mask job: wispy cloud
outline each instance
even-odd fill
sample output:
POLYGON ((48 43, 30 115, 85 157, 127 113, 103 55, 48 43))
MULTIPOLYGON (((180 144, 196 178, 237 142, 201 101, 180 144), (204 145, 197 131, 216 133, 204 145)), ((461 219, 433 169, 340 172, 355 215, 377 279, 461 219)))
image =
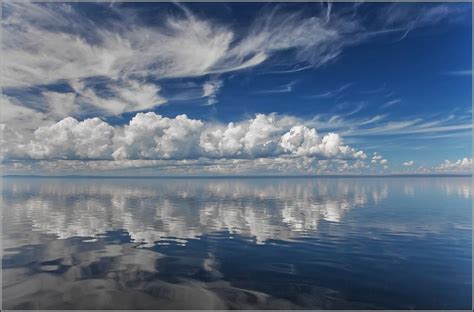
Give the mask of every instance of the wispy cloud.
POLYGON ((277 87, 274 89, 260 90, 253 93, 255 94, 266 94, 285 93, 289 93, 293 91, 293 88, 297 81, 292 81, 284 85, 277 87))
MULTIPOLYGON (((7 95, 1 96, 7 157, 28 157, 38 159, 75 159, 79 161, 99 159, 182 160, 205 158, 223 160, 265 159, 268 166, 272 160, 292 158, 303 164, 309 158, 337 159, 362 157, 363 153, 343 144, 341 137, 389 136, 450 137, 465 133, 472 129, 471 118, 414 116, 392 119, 386 114, 358 117, 362 104, 341 115, 318 115, 310 120, 289 116, 259 115, 252 119, 225 124, 186 117, 167 118, 153 114, 138 114, 125 126, 112 125, 96 117, 113 116, 125 113, 151 110, 172 100, 187 99, 206 99, 208 105, 216 104, 223 89, 224 74, 239 71, 246 73, 292 73, 321 67, 334 61, 350 47, 376 36, 395 33, 402 40, 416 29, 458 16, 458 8, 445 5, 415 6, 399 3, 381 7, 372 23, 364 19, 356 5, 339 11, 336 4, 322 4, 322 10, 311 12, 285 10, 281 5, 264 6, 264 10, 245 27, 193 13, 185 4, 177 4, 173 14, 161 14, 159 22, 146 24, 140 18, 140 12, 117 3, 112 6, 96 3, 103 13, 104 20, 99 21, 81 9, 81 3, 46 3, 4 2, 3 7, 3 66, 2 85, 7 95), (165 87, 168 82, 192 80, 199 81, 176 96, 167 99, 165 87), (32 90, 36 92, 28 98, 23 94, 32 90)), ((328 99, 344 96, 353 83, 347 83, 338 88, 308 96, 311 98, 328 99)), ((256 92, 271 94, 294 92, 295 80, 287 84, 256 92)), ((380 108, 387 108, 401 101, 391 91, 380 108)), ((373 90, 362 90, 359 94, 376 95, 388 92, 386 85, 378 87, 373 90)), ((464 76, 473 75, 469 69, 449 73, 464 76)))
MULTIPOLYGON (((2 78, 2 87, 20 89, 61 83, 69 85, 76 94, 75 106, 90 105, 98 108, 97 113, 112 114, 151 108, 167 101, 156 93, 162 88, 155 83, 161 79, 198 77, 213 74, 222 74, 254 67, 269 61, 278 52, 291 50, 295 52, 293 62, 300 65, 296 70, 317 67, 330 61, 339 55, 345 47, 359 41, 360 26, 357 21, 335 13, 330 13, 330 5, 326 15, 308 17, 300 12, 286 12, 277 6, 270 10, 263 11, 261 16, 253 22, 248 31, 240 32, 227 25, 197 16, 183 5, 179 4, 180 12, 165 17, 163 22, 149 27, 140 22, 129 9, 94 4, 118 18, 99 23, 81 12, 79 4, 35 3, 6 2, 2 4, 4 9, 3 30, 3 46, 4 74, 2 78), (87 85, 91 78, 99 77, 112 96, 105 98, 99 95, 93 86, 87 85)), ((273 92, 291 92, 293 83, 281 89, 273 92)), ((216 102, 214 95, 209 97, 209 104, 216 102)), ((219 90, 209 84, 204 88, 219 90)))
POLYGON ((207 82, 203 84, 202 91, 203 92, 202 96, 206 98, 207 98, 207 104, 209 105, 213 105, 217 103, 217 95, 220 89, 223 85, 223 84, 222 80, 215 79, 213 80, 207 81, 207 82))
POLYGON ((393 99, 395 100, 391 100, 387 102, 380 106, 381 110, 382 109, 388 108, 396 104, 401 103, 401 99, 393 99))
POLYGON ((109 88, 113 95, 107 97, 99 95, 93 87, 89 87, 84 81, 76 80, 71 80, 70 85, 76 94, 79 95, 78 102, 82 102, 88 105, 95 106, 98 111, 97 114, 101 116, 100 111, 105 115, 117 115, 126 112, 130 112, 144 110, 166 103, 166 99, 158 95, 161 88, 154 84, 144 83, 134 80, 126 80, 110 83, 109 88))
POLYGON ((307 96, 305 97, 310 98, 320 98, 324 99, 331 98, 335 97, 339 95, 344 91, 353 85, 353 83, 347 83, 336 89, 330 90, 325 92, 307 96))
POLYGON ((470 69, 466 69, 468 70, 457 70, 445 72, 444 74, 454 76, 472 76, 472 70, 470 69))
MULTIPOLYGON (((164 16, 162 22, 148 26, 141 22, 137 13, 119 5, 109 6, 94 4, 113 18, 98 22, 80 10, 80 4, 5 2, 3 6, 3 64, 2 87, 7 88, 28 88, 59 83, 76 84, 98 77, 112 86, 108 91, 113 92, 113 86, 123 83, 128 84, 128 94, 114 94, 111 99, 103 99, 91 90, 74 89, 77 97, 74 105, 86 104, 98 107, 106 114, 151 108, 167 101, 162 97, 152 98, 152 89, 161 90, 155 82, 163 79, 199 77, 211 74, 222 74, 251 68, 265 64, 267 72, 272 72, 273 58, 280 52, 291 51, 292 59, 281 72, 287 73, 318 67, 334 60, 349 46, 357 44, 369 38, 371 31, 383 31, 399 27, 410 29, 410 20, 417 26, 435 23, 452 15, 454 9, 443 5, 426 8, 414 9, 404 4, 393 5, 380 14, 382 18, 372 25, 364 25, 365 21, 357 14, 355 5, 352 11, 336 10, 331 3, 323 6, 323 10, 311 16, 298 11, 286 11, 279 5, 266 7, 245 31, 196 15, 183 4, 177 4, 177 13, 164 16), (138 94, 132 90, 138 91, 145 90, 147 104, 136 104, 133 99, 138 94)), ((339 90, 333 90, 315 95, 314 98, 328 98, 348 87, 344 86, 339 90)), ((289 86, 274 92, 287 92, 292 90, 289 86)))
POLYGON ((390 5, 386 6, 384 10, 380 12, 377 17, 378 23, 383 26, 383 32, 392 31, 401 35, 396 41, 400 41, 404 39, 415 29, 434 25, 443 21, 456 22, 463 19, 469 18, 467 7, 454 6, 446 4, 428 5, 415 5, 408 3, 393 3, 390 5))
MULTIPOLYGON (((276 8, 269 13, 265 13, 254 22, 248 33, 241 34, 224 25, 214 23, 197 17, 187 10, 179 17, 168 17, 162 26, 137 26, 142 24, 131 21, 125 25, 103 26, 108 24, 99 25, 85 16, 78 13, 75 4, 64 6, 51 4, 31 3, 5 3, 5 17, 3 21, 4 41, 3 51, 5 62, 4 86, 16 87, 52 83, 61 80, 79 79, 96 76, 105 76, 113 79, 133 76, 144 76, 151 75, 159 78, 200 76, 212 73, 223 73, 255 66, 263 62, 276 52, 295 48, 298 52, 297 57, 315 66, 325 63, 338 54, 345 45, 352 42, 348 35, 357 30, 358 24, 334 15, 331 24, 318 17, 307 18, 299 13, 286 13, 276 8), (57 31, 67 25, 73 26, 66 32, 57 31)), ((121 14, 128 14, 124 8, 121 14)))
POLYGON ((431 122, 424 121, 420 118, 406 121, 392 121, 371 128, 363 129, 359 129, 345 133, 346 136, 370 136, 393 135, 428 134, 457 131, 468 130, 472 129, 472 123, 448 124, 441 123, 436 126, 431 122))
POLYGON ((350 116, 345 117, 337 115, 330 116, 326 115, 318 115, 305 123, 309 125, 325 131, 337 131, 346 137, 392 136, 396 135, 400 136, 413 135, 423 136, 428 135, 452 133, 454 135, 459 135, 472 129, 472 124, 471 119, 464 116, 457 116, 451 115, 446 117, 436 118, 432 117, 430 118, 420 117, 407 120, 396 120, 390 119, 387 114, 380 115, 358 118, 350 118, 350 116))
POLYGON ((383 85, 374 89, 366 90, 360 90, 359 93, 362 94, 367 94, 365 95, 371 94, 378 94, 387 91, 387 85, 384 83, 383 85))

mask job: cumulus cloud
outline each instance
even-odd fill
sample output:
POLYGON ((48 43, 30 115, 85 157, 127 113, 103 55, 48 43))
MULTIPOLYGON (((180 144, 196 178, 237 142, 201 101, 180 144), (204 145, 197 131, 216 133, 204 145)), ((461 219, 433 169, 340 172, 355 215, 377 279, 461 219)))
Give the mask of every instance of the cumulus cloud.
POLYGON ((367 155, 361 151, 356 151, 348 146, 342 145, 342 140, 338 133, 330 133, 321 138, 317 133, 315 129, 311 129, 305 126, 297 125, 299 126, 294 126, 286 133, 282 136, 280 146, 285 150, 299 156, 307 156, 332 157, 338 155, 344 155, 350 158, 355 157, 365 159, 367 155))
MULTIPOLYGON (((206 158, 211 159, 248 159, 282 157, 309 157, 323 159, 363 159, 367 157, 365 153, 343 144, 342 138, 337 133, 331 133, 321 136, 315 130, 299 124, 300 120, 285 116, 257 114, 254 118, 226 125, 206 122, 189 118, 185 115, 180 115, 174 118, 169 118, 151 113, 138 113, 127 125, 114 127, 98 118, 87 119, 81 121, 68 117, 52 125, 38 128, 34 133, 34 138, 28 142, 24 142, 20 136, 7 135, 8 139, 1 143, 7 147, 3 154, 9 159, 18 158, 19 151, 23 151, 22 158, 41 159, 105 159, 128 160, 138 159, 159 160, 180 160, 206 158), (20 150, 14 150, 11 146, 21 146, 20 150)), ((10 131, 6 126, 1 130, 5 132, 10 131)))
POLYGON ((384 169, 387 169, 388 167, 388 160, 383 158, 383 156, 376 152, 374 152, 372 157, 371 159, 371 163, 375 165, 379 164, 383 166, 384 169))
POLYGON ((200 133, 203 127, 203 121, 190 119, 185 115, 180 115, 175 118, 169 118, 163 117, 154 113, 138 113, 124 128, 122 134, 118 134, 115 139, 117 146, 112 155, 115 159, 175 159, 196 158, 199 154, 199 139, 200 133))
MULTIPOLYGON (((323 121, 317 116, 309 122, 275 115, 258 115, 251 119, 227 124, 214 123, 191 119, 184 115, 172 119, 153 114, 138 114, 126 126, 113 126, 97 118, 85 117, 117 115, 127 112, 145 111, 168 102, 161 94, 164 80, 199 77, 203 79, 262 65, 266 70, 279 63, 278 54, 284 52, 289 58, 288 66, 302 68, 317 67, 334 60, 347 47, 368 38, 371 28, 393 27, 402 33, 426 24, 431 20, 439 21, 452 13, 441 6, 421 12, 421 17, 396 13, 379 25, 365 25, 356 13, 328 9, 318 13, 287 11, 271 6, 245 28, 240 28, 195 14, 182 5, 172 14, 164 14, 158 23, 147 24, 140 20, 140 14, 123 7, 118 10, 102 4, 92 4, 105 12, 103 21, 81 9, 81 4, 8 2, 2 4, 3 65, 2 86, 7 90, 15 90, 8 96, 1 96, 3 124, 2 155, 8 160, 29 158, 39 160, 62 159, 66 160, 145 161, 185 161, 201 159, 261 160, 253 162, 252 166, 277 166, 284 169, 291 165, 307 168, 309 159, 332 160, 320 166, 337 166, 344 169, 359 169, 365 167, 366 154, 344 144, 341 137, 405 134, 455 133, 472 129, 471 120, 451 118, 440 120, 415 119, 411 120, 382 122, 386 116, 379 115, 363 120, 345 120, 340 116, 333 116, 323 121), (403 28, 405 16, 416 19, 416 25, 403 28), (39 90, 36 97, 24 98, 30 90, 39 90)), ((222 85, 222 80, 212 78, 198 87, 196 97, 205 97, 210 105, 215 104, 222 85)), ((378 154, 366 162, 386 166, 389 162, 378 154)), ((332 97, 347 86, 321 96, 332 97)), ((289 84, 277 92, 291 91, 293 84, 289 84)), ((220 170, 224 164, 217 164, 214 170, 220 170)))
POLYGON ((112 140, 114 133, 114 128, 98 118, 87 119, 81 122, 71 117, 67 117, 59 122, 50 126, 41 127, 34 132, 34 140, 25 146, 25 151, 26 155, 34 159, 78 159, 102 159, 110 158, 112 151, 112 140))
POLYGON ((374 152, 373 155, 371 162, 374 163, 376 163, 380 161, 380 159, 381 161, 383 157, 376 152, 374 152))
POLYGON ((435 167, 434 169, 438 171, 447 172, 472 172, 473 164, 472 158, 466 158, 466 157, 455 161, 447 160, 446 160, 441 164, 435 167))
POLYGON ((405 166, 413 166, 414 165, 414 161, 412 160, 408 161, 407 161, 402 164, 405 166))

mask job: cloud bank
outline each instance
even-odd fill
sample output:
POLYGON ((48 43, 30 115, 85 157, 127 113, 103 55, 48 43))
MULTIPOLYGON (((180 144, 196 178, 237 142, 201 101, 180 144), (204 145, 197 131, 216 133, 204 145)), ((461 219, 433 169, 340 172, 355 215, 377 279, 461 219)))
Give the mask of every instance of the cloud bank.
POLYGON ((7 160, 24 159, 44 160, 53 159, 86 160, 179 160, 205 158, 214 159, 248 159, 282 157, 310 157, 320 159, 366 159, 365 153, 343 144, 342 138, 336 133, 329 133, 323 136, 318 134, 316 130, 302 125, 298 119, 285 116, 259 114, 251 119, 229 124, 212 123, 189 118, 185 115, 180 115, 174 118, 168 118, 150 112, 136 114, 126 126, 113 126, 98 118, 92 118, 81 121, 68 117, 50 126, 43 126, 34 131, 34 136, 29 141, 6 125, 2 125, 2 158, 7 160))

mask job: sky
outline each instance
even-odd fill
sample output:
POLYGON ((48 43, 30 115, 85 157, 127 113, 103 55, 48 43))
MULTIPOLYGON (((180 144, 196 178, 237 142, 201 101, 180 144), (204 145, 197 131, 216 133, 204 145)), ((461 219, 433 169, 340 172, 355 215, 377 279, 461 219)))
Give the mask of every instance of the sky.
POLYGON ((469 173, 472 166, 471 3, 247 3, 26 3, 2 2, 2 77, 1 166, 3 174, 168 175, 279 175, 469 173))

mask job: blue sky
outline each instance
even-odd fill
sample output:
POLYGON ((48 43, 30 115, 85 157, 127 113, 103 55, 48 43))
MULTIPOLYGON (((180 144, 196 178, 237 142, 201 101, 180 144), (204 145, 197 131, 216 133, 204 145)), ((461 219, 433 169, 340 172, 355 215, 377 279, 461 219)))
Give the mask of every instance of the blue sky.
POLYGON ((8 3, 3 5, 3 26, 5 66, 2 101, 3 113, 3 168, 5 173, 85 173, 100 169, 104 171, 177 174, 217 174, 280 173, 287 174, 468 172, 472 164, 471 147, 472 116, 471 95, 471 3, 310 3, 276 4, 254 3, 220 4, 123 3, 31 4, 8 3), (230 123, 240 128, 232 133, 230 123), (186 121, 175 119, 185 113, 186 121))

